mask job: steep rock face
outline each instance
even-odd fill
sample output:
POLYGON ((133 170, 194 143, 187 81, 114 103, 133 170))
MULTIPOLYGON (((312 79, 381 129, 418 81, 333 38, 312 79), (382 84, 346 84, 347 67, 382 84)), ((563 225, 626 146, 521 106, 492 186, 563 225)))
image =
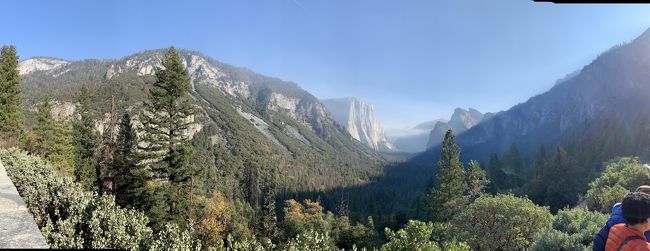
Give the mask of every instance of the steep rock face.
POLYGON ((20 62, 19 67, 19 71, 20 75, 26 75, 38 71, 51 71, 59 68, 68 64, 69 62, 59 59, 43 57, 37 57, 31 58, 20 62))
POLYGON ((352 97, 347 98, 329 99, 321 101, 330 113, 333 119, 339 124, 346 128, 349 134, 355 139, 367 146, 375 150, 384 152, 395 151, 395 147, 387 138, 380 123, 375 117, 372 105, 366 103, 358 100, 352 97))
MULTIPOLYGON (((431 131, 429 135, 429 139, 427 145, 427 149, 435 146, 441 143, 444 138, 445 133, 450 129, 457 135, 462 133, 470 128, 474 127, 486 118, 484 114, 475 109, 471 108, 467 110, 460 108, 456 108, 453 114, 448 122, 444 122, 440 121, 436 123, 434 127, 431 131)), ((492 115, 489 112, 487 118, 491 118, 492 115)))

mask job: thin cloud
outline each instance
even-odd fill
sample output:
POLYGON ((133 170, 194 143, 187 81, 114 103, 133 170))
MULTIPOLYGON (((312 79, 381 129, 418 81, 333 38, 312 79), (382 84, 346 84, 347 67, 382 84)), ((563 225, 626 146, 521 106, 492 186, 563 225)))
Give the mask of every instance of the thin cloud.
POLYGON ((292 0, 292 2, 305 12, 308 16, 313 17, 312 13, 303 6, 305 5, 303 5, 297 0, 292 0))

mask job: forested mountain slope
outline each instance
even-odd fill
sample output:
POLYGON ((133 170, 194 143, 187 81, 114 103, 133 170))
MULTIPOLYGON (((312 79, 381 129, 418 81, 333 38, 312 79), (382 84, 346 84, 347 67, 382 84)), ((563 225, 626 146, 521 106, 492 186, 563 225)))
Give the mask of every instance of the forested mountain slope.
MULTIPOLYGON (((192 127, 194 151, 193 163, 209 170, 204 178, 206 185, 221 190, 226 190, 231 197, 237 194, 250 197, 259 197, 261 192, 276 188, 283 192, 302 191, 316 191, 328 188, 364 183, 372 177, 380 174, 384 160, 376 153, 355 140, 342 128, 335 123, 317 99, 294 83, 260 75, 246 69, 231 66, 207 57, 197 52, 181 50, 181 55, 192 80, 191 96, 198 110, 195 120, 199 122, 192 127)), ((26 117, 28 126, 34 122, 36 106, 46 98, 54 101, 53 115, 72 115, 77 105, 76 99, 80 86, 85 85, 91 90, 93 107, 97 119, 96 126, 99 132, 107 119, 113 96, 119 109, 127 111, 134 116, 137 124, 137 116, 153 79, 153 73, 160 64, 163 50, 153 50, 139 53, 117 60, 95 60, 71 61, 42 57, 28 59, 21 62, 20 67, 23 89, 23 102, 28 111, 26 117)))

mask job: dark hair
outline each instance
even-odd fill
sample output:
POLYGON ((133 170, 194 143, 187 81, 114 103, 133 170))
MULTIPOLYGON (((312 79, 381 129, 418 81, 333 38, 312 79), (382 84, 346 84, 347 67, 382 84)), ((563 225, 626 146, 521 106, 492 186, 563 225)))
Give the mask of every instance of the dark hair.
POLYGON ((622 215, 629 225, 634 225, 638 224, 645 223, 650 216, 650 195, 642 192, 633 192, 626 195, 622 203, 622 215))
POLYGON ((646 223, 647 219, 648 218, 643 218, 627 217, 626 220, 629 225, 634 225, 639 224, 646 223))

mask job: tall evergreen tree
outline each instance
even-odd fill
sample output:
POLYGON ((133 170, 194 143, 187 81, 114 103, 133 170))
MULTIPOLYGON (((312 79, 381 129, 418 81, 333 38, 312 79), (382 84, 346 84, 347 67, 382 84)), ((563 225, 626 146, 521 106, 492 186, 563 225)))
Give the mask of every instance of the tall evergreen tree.
POLYGON ((128 113, 124 113, 120 121, 116 142, 117 146, 114 159, 114 191, 117 203, 122 206, 130 206, 140 210, 146 211, 148 208, 148 200, 150 199, 148 195, 147 183, 149 180, 149 173, 143 165, 138 165, 138 155, 136 151, 136 147, 138 140, 137 135, 130 117, 128 113))
POLYGON ((502 163, 502 169, 506 174, 506 183, 503 187, 503 189, 514 189, 518 188, 522 186, 525 180, 525 173, 522 160, 518 149, 514 143, 513 143, 509 149, 503 154, 502 163))
POLYGON ((52 106, 50 103, 48 98, 44 98, 42 102, 38 105, 37 112, 37 122, 33 129, 34 135, 29 141, 29 148, 32 153, 39 155, 44 158, 48 155, 52 142, 54 138, 54 121, 52 117, 52 106))
POLYGON ((25 130, 24 127, 24 118, 21 100, 21 92, 20 79, 18 67, 18 58, 15 46, 3 46, 0 50, 0 138, 12 138, 12 140, 23 140, 25 130))
POLYGON ((114 194, 114 177, 115 169, 114 171, 115 154, 117 146, 115 134, 118 121, 115 102, 113 97, 111 97, 111 108, 108 121, 105 125, 101 137, 101 139, 94 154, 93 170, 96 177, 95 181, 96 187, 105 193, 114 194))
POLYGON ((472 202, 482 194, 484 193, 485 188, 489 185, 490 181, 486 176, 486 172, 482 169, 477 161, 472 160, 468 163, 468 167, 466 171, 466 181, 468 185, 468 188, 466 192, 466 196, 469 202, 472 202))
POLYGON ((163 69, 158 69, 155 74, 156 80, 149 92, 148 100, 144 105, 144 109, 140 116, 144 133, 142 139, 145 144, 144 151, 148 162, 156 177, 170 182, 160 185, 159 189, 163 189, 168 202, 168 217, 172 217, 180 221, 184 220, 184 212, 188 205, 187 198, 191 198, 190 191, 190 182, 194 174, 194 170, 189 163, 189 157, 191 153, 190 142, 187 131, 192 121, 194 110, 189 97, 190 81, 189 74, 182 61, 178 52, 172 47, 165 54, 162 61, 163 69))
POLYGON ((69 122, 60 113, 58 117, 55 121, 52 140, 47 152, 46 159, 50 161, 55 168, 67 175, 72 176, 74 171, 75 157, 75 147, 73 141, 73 132, 69 122))
POLYGON ((491 181, 488 187, 488 191, 494 194, 498 193, 504 185, 505 179, 505 174, 501 168, 501 163, 496 153, 493 153, 490 157, 487 168, 487 175, 490 181, 491 181))
POLYGON ((545 178, 546 178, 548 165, 547 164, 547 156, 546 150, 544 145, 541 145, 536 154, 534 155, 532 163, 533 175, 529 187, 527 194, 528 194, 531 200, 539 204, 543 202, 544 196, 543 198, 547 186, 545 178))
POLYGON ((453 214, 464 202, 464 194, 467 189, 466 175, 460 158, 461 148, 456 144, 454 135, 452 131, 448 130, 443 141, 440 157, 437 163, 438 170, 435 176, 436 183, 432 185, 429 192, 430 200, 430 218, 434 220, 445 221, 451 218, 453 214))
POLYGON ((85 85, 82 86, 78 95, 78 101, 80 105, 77 111, 78 119, 74 124, 74 141, 77 158, 75 162, 75 179, 79 182, 87 189, 92 190, 97 190, 99 187, 97 182, 98 178, 97 171, 93 164, 93 156, 95 151, 96 143, 94 128, 95 128, 94 119, 91 103, 91 96, 89 91, 85 85))

